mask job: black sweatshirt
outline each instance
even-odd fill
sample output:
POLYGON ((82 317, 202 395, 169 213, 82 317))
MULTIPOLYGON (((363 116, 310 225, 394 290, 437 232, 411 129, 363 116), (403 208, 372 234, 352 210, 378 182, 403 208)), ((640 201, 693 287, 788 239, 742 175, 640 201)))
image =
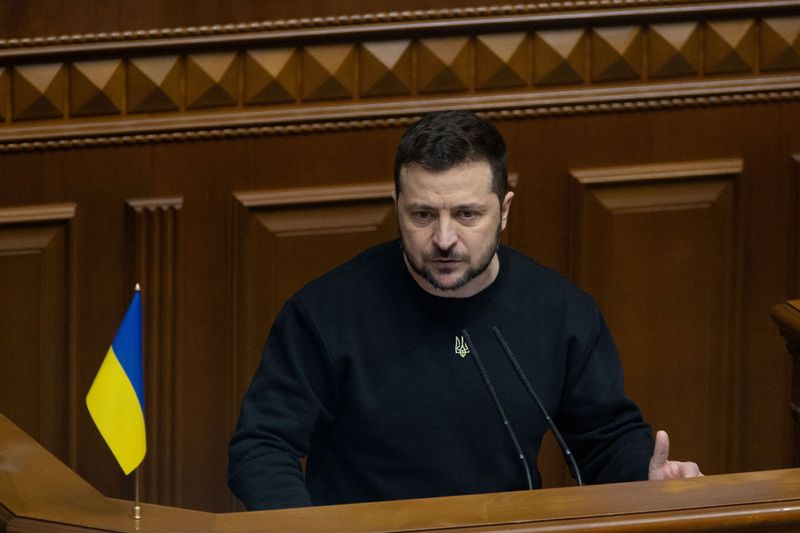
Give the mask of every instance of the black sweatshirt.
POLYGON ((552 271, 506 247, 499 248, 500 271, 492 285, 470 298, 439 298, 424 291, 407 272, 398 240, 372 248, 304 287, 287 302, 272 327, 260 365, 245 396, 229 452, 229 486, 250 510, 517 490, 527 488, 525 470, 472 355, 463 353, 462 330, 467 329, 531 468, 535 487, 541 485, 535 465, 546 423, 495 338, 491 327, 497 326, 574 453, 585 482, 598 483, 645 479, 654 439, 635 405, 624 396, 621 363, 605 322, 591 298, 552 271), (305 477, 298 461, 308 456, 305 477))

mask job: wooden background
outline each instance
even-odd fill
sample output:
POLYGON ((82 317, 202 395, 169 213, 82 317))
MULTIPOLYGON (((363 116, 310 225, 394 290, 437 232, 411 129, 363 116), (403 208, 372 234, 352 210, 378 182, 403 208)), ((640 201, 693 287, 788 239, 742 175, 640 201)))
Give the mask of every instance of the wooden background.
MULTIPOLYGON (((655 427, 671 430, 674 457, 695 459, 707 474, 786 467, 791 462, 790 361, 769 314, 770 306, 800 294, 800 2, 767 0, 695 3, 666 0, 602 0, 506 5, 488 0, 454 2, 276 2, 40 1, 0 3, 0 410, 108 496, 131 497, 132 481, 123 477, 85 411, 84 398, 138 281, 142 284, 145 311, 148 454, 142 468, 144 500, 218 512, 239 508, 225 485, 227 442, 272 319, 286 298, 300 285, 366 246, 395 236, 391 178, 395 144, 406 126, 424 112, 455 107, 477 110, 495 123, 508 140, 516 194, 505 241, 573 279, 593 294, 603 308, 622 353, 629 392, 655 427)), ((539 461, 546 484, 566 482, 559 452, 550 442, 539 461)))

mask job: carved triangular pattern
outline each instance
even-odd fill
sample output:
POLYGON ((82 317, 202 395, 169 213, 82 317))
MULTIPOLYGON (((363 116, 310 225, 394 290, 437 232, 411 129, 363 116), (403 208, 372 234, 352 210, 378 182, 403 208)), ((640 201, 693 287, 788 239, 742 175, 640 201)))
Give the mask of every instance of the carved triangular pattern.
POLYGON ((597 75, 596 79, 599 81, 611 81, 635 79, 639 77, 639 73, 623 58, 618 58, 618 59, 610 63, 602 72, 597 75))
POLYGON ((776 19, 765 19, 762 28, 761 56, 762 60, 762 69, 766 71, 787 70, 800 68, 800 17, 792 17, 786 20, 776 19))
POLYGON ((364 92, 364 96, 388 96, 408 94, 409 90, 403 81, 394 73, 389 71, 379 78, 369 89, 364 92))
POLYGON ((409 50, 410 44, 409 40, 391 41, 367 43, 362 44, 362 50, 367 53, 388 70, 394 69, 405 53, 409 50))
MULTIPOLYGON (((349 98, 353 96, 351 92, 337 77, 338 72, 331 73, 321 64, 317 61, 315 56, 311 54, 307 54, 304 63, 304 76, 303 81, 306 85, 303 89, 304 99, 312 100, 349 98)), ((338 63, 342 69, 347 66, 344 60, 338 63)))
POLYGON ((235 79, 231 78, 231 74, 235 75, 235 72, 231 72, 231 66, 218 81, 213 78, 204 70, 194 67, 191 72, 187 88, 187 105, 191 108, 195 108, 229 106, 236 104, 236 94, 235 79))
POLYGON ((485 47, 482 42, 479 46, 481 60, 478 65, 479 70, 477 83, 479 88, 490 89, 494 89, 525 86, 524 74, 519 73, 508 62, 513 61, 514 57, 513 55, 506 60, 496 54, 493 50, 485 47))
POLYGON ((718 61, 717 61, 713 67, 713 73, 736 73, 747 72, 751 70, 751 66, 746 62, 736 50, 731 50, 718 61))
POLYGON ((521 33, 515 34, 485 35, 478 38, 479 46, 490 52, 502 62, 508 64, 524 44, 526 34, 521 33))
POLYGON ((558 66, 536 83, 543 85, 570 84, 579 83, 583 81, 581 75, 570 65, 566 62, 561 62, 558 66))
POLYGON ((227 74, 231 68, 235 67, 236 53, 223 53, 221 54, 202 54, 189 57, 189 63, 202 72, 214 83, 220 83, 227 74))
POLYGON ((226 90, 218 84, 214 84, 201 95, 191 103, 190 108, 217 107, 235 105, 237 100, 226 90))
POLYGON ((654 77, 668 77, 687 76, 696 74, 698 72, 690 62, 683 56, 677 53, 672 56, 656 70, 653 74, 654 77))
POLYGON ((78 109, 71 110, 71 114, 76 116, 95 115, 101 115, 118 114, 120 112, 115 103, 110 100, 107 95, 101 92, 99 92, 90 98, 78 109))
POLYGON ((173 58, 156 58, 152 60, 144 59, 131 61, 129 68, 128 85, 128 111, 133 113, 148 112, 173 111, 178 110, 180 97, 178 92, 180 85, 177 76, 178 61, 173 58))
POLYGON ((294 96, 289 93, 278 81, 272 81, 264 86, 264 87, 249 99, 248 103, 277 103, 294 101, 294 96))
POLYGON ((762 68, 765 70, 785 70, 800 69, 800 54, 793 48, 785 48, 782 52, 764 64, 762 68))
POLYGON ((450 69, 446 68, 441 71, 426 85, 425 90, 427 92, 442 92, 464 90, 467 88, 459 76, 450 69))
POLYGON ((262 52, 260 61, 254 56, 248 54, 246 62, 245 77, 246 103, 250 104, 287 102, 295 100, 296 73, 295 68, 294 54, 291 48, 285 53, 273 56, 268 56, 262 52), (271 67, 265 69, 265 65, 271 67))
MULTIPOLYGON (((384 96, 410 94, 410 58, 407 45, 405 48, 400 56, 396 57, 397 49, 393 48, 383 51, 387 57, 382 60, 374 55, 372 50, 366 47, 362 49, 360 79, 361 93, 366 96, 384 96), (391 67, 386 66, 386 62, 391 63, 391 67)), ((405 40, 399 43, 407 43, 405 40)))
POLYGON ((59 118, 64 114, 62 105, 63 92, 60 85, 61 76, 57 73, 46 86, 46 90, 44 94, 35 86, 30 83, 24 76, 20 76, 15 79, 14 98, 14 118, 19 120, 59 118), (56 98, 55 103, 52 98, 56 98))
POLYGON ((179 108, 171 97, 164 92, 161 88, 153 85, 151 91, 137 103, 131 106, 129 111, 134 113, 143 112, 173 111, 179 108))
POLYGON ((123 83, 117 69, 110 78, 105 78, 105 72, 102 77, 104 88, 98 87, 95 82, 87 78, 83 69, 77 69, 72 72, 70 99, 71 104, 70 113, 75 116, 100 115, 117 114, 121 112, 122 101, 123 83))
POLYGON ((46 96, 41 96, 36 99, 22 111, 14 116, 18 120, 54 118, 58 118, 63 115, 62 111, 55 106, 46 96))
POLYGON ((525 86, 525 80, 520 77, 517 72, 507 65, 502 65, 498 70, 493 73, 490 77, 481 84, 481 88, 507 88, 525 86))
POLYGON ((326 80, 311 94, 306 98, 311 99, 338 99, 351 97, 351 95, 347 89, 335 78, 331 77, 326 80))

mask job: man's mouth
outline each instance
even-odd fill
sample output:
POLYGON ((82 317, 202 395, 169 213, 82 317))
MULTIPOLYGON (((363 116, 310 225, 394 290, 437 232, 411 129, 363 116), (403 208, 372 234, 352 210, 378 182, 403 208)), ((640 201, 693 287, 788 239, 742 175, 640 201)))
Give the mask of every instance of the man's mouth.
POLYGON ((456 259, 447 258, 447 259, 442 258, 438 259, 432 259, 431 264, 432 268, 436 271, 441 274, 448 274, 458 268, 460 261, 456 259))

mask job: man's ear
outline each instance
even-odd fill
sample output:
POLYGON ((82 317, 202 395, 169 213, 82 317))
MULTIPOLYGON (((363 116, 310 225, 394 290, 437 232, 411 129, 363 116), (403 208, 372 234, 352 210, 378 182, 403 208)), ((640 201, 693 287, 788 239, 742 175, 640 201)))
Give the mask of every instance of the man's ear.
POLYGON ((505 196, 501 206, 501 230, 505 229, 507 222, 511 204, 514 194, 512 191, 508 191, 505 196))

